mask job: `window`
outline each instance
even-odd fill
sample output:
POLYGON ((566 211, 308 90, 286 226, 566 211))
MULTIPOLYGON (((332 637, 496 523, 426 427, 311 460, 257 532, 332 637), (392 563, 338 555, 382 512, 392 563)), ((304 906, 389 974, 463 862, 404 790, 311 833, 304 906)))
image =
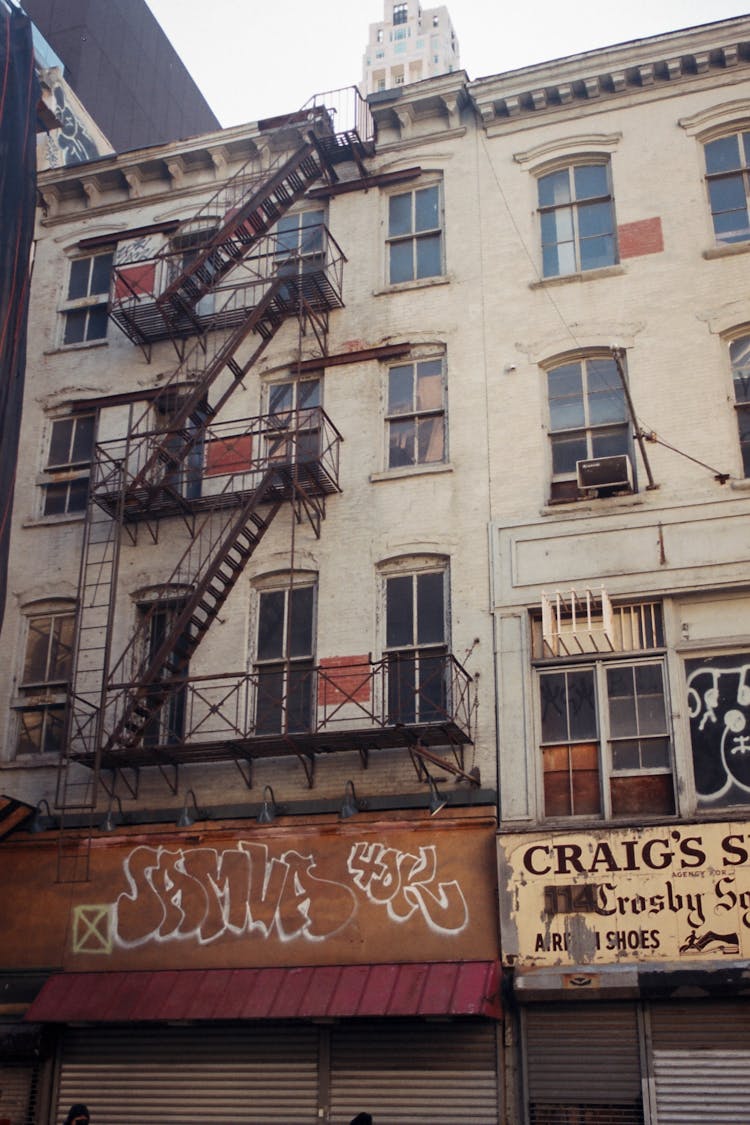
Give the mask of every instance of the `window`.
POLYGON ((164 468, 162 483, 184 499, 196 499, 201 496, 205 443, 205 426, 210 413, 208 405, 205 400, 193 409, 188 419, 176 428, 174 422, 185 404, 185 395, 175 391, 160 395, 154 403, 155 429, 163 435, 161 441, 165 456, 163 460, 164 468))
POLYGON ((731 342, 730 347, 730 355, 732 366, 736 414, 744 476, 750 478, 750 336, 746 336, 731 342))
POLYGON ((663 659, 653 653, 664 646, 660 607, 649 602, 611 608, 605 595, 597 606, 588 593, 581 602, 572 597, 561 613, 559 598, 552 618, 543 619, 544 641, 535 640, 536 653, 563 653, 556 659, 539 661, 538 675, 544 804, 546 817, 613 816, 674 813, 674 800, 671 772, 671 745, 663 659))
POLYGON ((75 617, 73 613, 67 610, 31 616, 29 620, 25 655, 19 691, 21 699, 18 705, 18 728, 16 754, 60 753, 64 731, 68 688, 71 675, 75 617))
POLYGON ((324 257, 324 244, 323 237, 325 213, 322 209, 301 212, 285 216, 276 225, 276 256, 277 266, 283 269, 285 263, 292 263, 296 272, 298 262, 302 270, 320 268, 324 257))
POLYGON ((437 184, 410 192, 389 196, 388 243, 389 265, 389 279, 391 284, 442 275, 442 241, 440 207, 440 190, 437 184))
POLYGON ((576 478, 577 461, 628 453, 630 448, 628 415, 624 390, 614 358, 602 356, 577 359, 551 368, 547 372, 552 468, 551 498, 555 500, 574 499, 579 496, 576 478))
POLYGON ((538 181, 538 194, 541 223, 543 277, 561 276, 611 265, 617 261, 613 204, 608 162, 572 165, 540 177, 538 181))
POLYGON ((112 250, 99 254, 75 259, 71 262, 66 302, 63 307, 64 320, 63 341, 65 345, 105 339, 107 332, 107 312, 113 257, 112 250))
POLYGON ((407 3, 396 3, 393 7, 393 24, 396 25, 407 23, 408 13, 408 7, 407 3))
POLYGON ((268 389, 268 416, 267 456, 270 460, 277 461, 304 460, 318 457, 320 449, 320 438, 322 382, 319 378, 300 380, 292 380, 271 384, 268 389))
POLYGON ((387 577, 385 589, 386 603, 386 656, 388 671, 388 714, 390 722, 413 723, 439 722, 445 718, 447 703, 447 665, 446 570, 441 568, 387 577))
MULTIPOLYGON (((178 675, 171 675, 166 669, 161 679, 171 678, 172 682, 171 688, 164 701, 164 688, 157 683, 147 696, 148 704, 156 709, 144 728, 143 741, 146 746, 163 745, 174 745, 180 743, 184 737, 187 687, 181 682, 187 679, 189 672, 189 662, 184 662, 180 654, 180 641, 179 636, 170 659, 181 666, 178 675)), ((146 656, 149 664, 157 654, 173 627, 176 619, 183 606, 183 602, 179 600, 140 606, 140 614, 149 617, 146 638, 146 656)))
POLYGON ((378 27, 376 34, 376 40, 379 44, 383 43, 384 39, 384 30, 382 27, 378 27))
POLYGON ((741 132, 722 137, 705 144, 705 153, 708 191, 715 235, 719 243, 733 243, 750 239, 750 221, 748 215, 748 198, 750 194, 750 132, 741 132))
POLYGON ((53 421, 45 473, 43 515, 71 514, 86 511, 91 460, 93 455, 96 424, 96 415, 90 414, 74 416, 53 421))
POLYGON ((388 439, 388 468, 443 462, 445 458, 445 420, 443 359, 437 358, 393 366, 388 371, 387 435, 388 439))
POLYGON ((257 694, 255 714, 257 734, 300 733, 311 729, 313 700, 315 586, 311 583, 284 588, 261 591, 259 597, 258 628, 256 655, 257 694))

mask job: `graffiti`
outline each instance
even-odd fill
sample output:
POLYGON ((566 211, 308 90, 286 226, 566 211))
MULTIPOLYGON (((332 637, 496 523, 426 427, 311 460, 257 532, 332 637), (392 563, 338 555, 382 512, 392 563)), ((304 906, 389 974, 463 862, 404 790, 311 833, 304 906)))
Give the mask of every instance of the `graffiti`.
POLYGON ((436 881, 437 863, 435 846, 420 847, 418 856, 376 843, 359 842, 352 847, 347 865, 356 886, 364 892, 372 903, 386 906, 389 919, 403 923, 419 910, 432 930, 445 933, 459 933, 468 925, 468 907, 458 882, 441 883, 436 881))
POLYGON ((74 908, 72 941, 74 953, 103 953, 108 954, 112 952, 112 945, 111 904, 104 905, 87 905, 74 908))
POLYGON ((53 88, 52 92, 54 99, 54 112, 61 126, 48 136, 47 151, 47 159, 50 167, 66 166, 97 159, 101 154, 95 141, 67 101, 64 86, 58 82, 53 88))
POLYGON ((194 941, 203 946, 221 939, 253 936, 262 940, 323 942, 338 935, 354 922, 363 898, 371 905, 383 909, 392 922, 404 923, 415 916, 422 918, 432 932, 451 936, 467 928, 470 914, 461 888, 456 881, 439 882, 436 847, 420 847, 416 855, 379 844, 356 843, 350 848, 346 868, 352 880, 324 878, 314 857, 291 849, 272 857, 266 845, 240 840, 236 846, 222 851, 206 847, 178 848, 138 846, 128 854, 122 866, 126 887, 112 905, 77 907, 74 920, 74 951, 84 953, 109 953, 113 948, 132 949, 150 943, 194 941))
POLYGON ((715 806, 747 801, 750 790, 750 663, 745 655, 715 657, 708 663, 693 661, 687 664, 688 675, 687 682, 692 749, 697 792, 702 804, 715 806))
POLYGON ((269 858, 266 845, 240 842, 237 848, 224 851, 206 848, 172 850, 142 846, 130 853, 123 867, 130 890, 120 895, 115 906, 115 943, 128 949, 148 942, 193 939, 204 945, 226 935, 258 934, 265 939, 274 934, 284 943, 300 937, 313 942, 332 937, 350 922, 357 908, 353 891, 344 885, 316 876, 314 858, 289 850, 278 858, 269 858))

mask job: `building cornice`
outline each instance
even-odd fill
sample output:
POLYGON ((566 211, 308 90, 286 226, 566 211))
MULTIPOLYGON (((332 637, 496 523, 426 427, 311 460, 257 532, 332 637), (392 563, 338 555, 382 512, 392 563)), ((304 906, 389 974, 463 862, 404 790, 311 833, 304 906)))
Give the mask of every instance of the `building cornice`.
POLYGON ((626 95, 653 95, 654 89, 688 84, 706 77, 750 68, 750 18, 744 16, 567 57, 469 82, 468 89, 483 124, 490 134, 515 120, 534 118, 617 99, 626 95))

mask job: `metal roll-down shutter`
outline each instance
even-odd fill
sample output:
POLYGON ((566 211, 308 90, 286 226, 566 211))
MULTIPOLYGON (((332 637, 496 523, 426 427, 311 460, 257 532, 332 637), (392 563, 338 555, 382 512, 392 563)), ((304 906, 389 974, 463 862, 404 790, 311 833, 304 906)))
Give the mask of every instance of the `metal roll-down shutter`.
POLYGON ((34 1082, 34 1064, 20 1064, 9 1063, 0 1065, 0 1120, 6 1120, 12 1125, 28 1125, 33 1120, 32 1111, 32 1093, 34 1082))
POLYGON ((635 1004, 611 1004, 591 1002, 574 1005, 532 1005, 524 1012, 525 1051, 525 1078, 528 1103, 529 1125, 568 1125, 572 1122, 584 1122, 588 1125, 643 1125, 643 1114, 638 1017, 635 1004))
POLYGON ((71 1103, 87 1103, 95 1125, 151 1125, 155 1122, 200 1123, 219 1125, 311 1125, 318 1120, 318 1036, 316 1027, 302 1024, 265 1024, 241 1029, 203 1026, 160 1028, 133 1025, 121 1029, 69 1030, 63 1039, 58 1092, 56 1122, 62 1122, 71 1103))
POLYGON ((658 1125, 746 1125, 750 1118, 750 1002, 741 999, 734 1001, 695 1000, 691 1002, 668 1002, 651 1004, 650 1011, 653 1056, 654 1094, 658 1125))
POLYGON ((497 1069, 498 1051, 495 1021, 456 1020, 443 1022, 389 1020, 333 1026, 331 1033, 330 1091, 331 1125, 346 1125, 358 1111, 371 1112, 377 1125, 496 1125, 499 1118, 497 1069))

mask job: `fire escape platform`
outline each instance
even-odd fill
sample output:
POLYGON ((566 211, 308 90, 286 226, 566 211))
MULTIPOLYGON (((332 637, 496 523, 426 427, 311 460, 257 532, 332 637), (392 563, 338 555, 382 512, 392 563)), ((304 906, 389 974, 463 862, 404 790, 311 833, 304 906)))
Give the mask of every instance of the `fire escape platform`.
MULTIPOLYGON (((131 749, 104 751, 100 759, 100 768, 111 770, 144 768, 158 766, 204 765, 211 763, 260 760, 287 757, 312 757, 319 754, 410 749, 417 745, 433 748, 446 747, 457 748, 472 744, 471 736, 455 722, 442 721, 434 724, 398 724, 382 727, 357 727, 346 730, 256 735, 229 740, 225 739, 168 745, 139 745, 131 749)), ((75 758, 81 765, 94 766, 93 754, 75 758)))

